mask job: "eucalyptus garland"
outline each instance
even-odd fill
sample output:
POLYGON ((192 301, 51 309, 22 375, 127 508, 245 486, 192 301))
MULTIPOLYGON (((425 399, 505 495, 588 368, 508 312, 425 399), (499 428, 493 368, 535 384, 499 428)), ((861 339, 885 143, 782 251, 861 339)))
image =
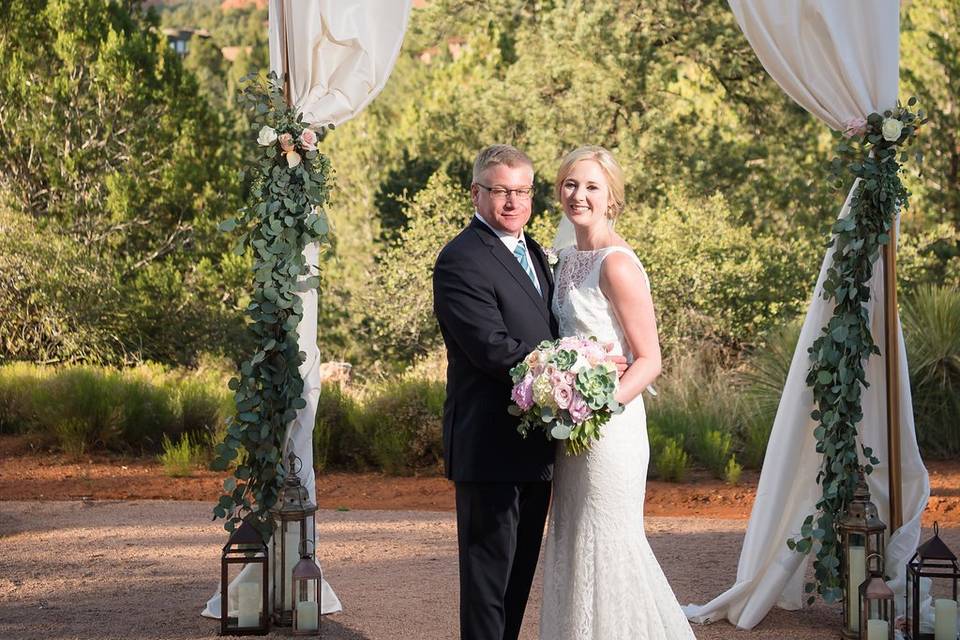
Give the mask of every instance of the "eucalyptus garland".
POLYGON ((236 412, 229 420, 224 441, 216 446, 213 468, 225 470, 237 461, 233 476, 224 480, 224 492, 213 510, 215 518, 226 518, 225 528, 230 532, 246 517, 263 530, 269 531, 269 509, 275 504, 283 479, 282 454, 287 427, 295 418, 298 410, 306 407, 302 395, 304 384, 298 368, 306 356, 299 350, 297 328, 303 314, 302 301, 296 293, 319 287, 318 266, 305 264, 303 249, 312 242, 327 240, 328 226, 323 207, 328 197, 329 159, 316 149, 327 129, 304 126, 299 115, 286 105, 275 74, 268 77, 248 76, 238 98, 251 114, 254 148, 248 169, 240 175, 250 189, 247 204, 236 217, 220 223, 222 232, 241 232, 233 251, 239 255, 252 252, 253 293, 246 311, 248 332, 257 348, 242 364, 237 377, 230 380, 229 387, 234 393, 236 412))
MULTIPOLYGON (((805 517, 799 538, 787 540, 788 547, 802 553, 816 551, 814 565, 815 581, 806 585, 807 593, 817 592, 829 603, 842 598, 839 521, 854 493, 860 471, 868 475, 879 462, 869 447, 860 447, 866 463, 862 464, 857 448, 857 427, 863 417, 861 405, 862 390, 868 387, 864 367, 869 355, 881 353, 870 332, 870 318, 865 304, 870 298, 869 281, 882 247, 889 244, 897 212, 908 207, 910 194, 901 181, 901 173, 909 155, 904 151, 917 136, 919 127, 926 121, 922 110, 915 113, 908 109, 916 104, 916 98, 910 98, 907 108, 899 104, 893 110, 848 122, 837 147, 838 156, 832 160, 831 171, 838 187, 848 183, 851 176, 856 179, 848 216, 834 223, 830 245, 834 249, 823 287, 823 297, 835 303, 833 316, 810 348, 811 364, 806 381, 812 389, 816 407, 810 417, 818 423, 814 430, 817 452, 823 454, 817 481, 823 489, 814 514, 805 517)), ((918 164, 923 158, 918 151, 913 156, 918 164)))

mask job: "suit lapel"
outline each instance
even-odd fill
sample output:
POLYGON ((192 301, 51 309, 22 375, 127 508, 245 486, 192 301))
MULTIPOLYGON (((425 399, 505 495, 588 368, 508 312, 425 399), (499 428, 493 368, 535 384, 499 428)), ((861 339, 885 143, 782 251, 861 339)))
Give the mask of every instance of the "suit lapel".
MULTIPOLYGON (((484 224, 475 219, 471 221, 471 226, 480 238, 488 247, 492 254, 523 290, 535 305, 543 317, 549 321, 549 310, 545 303, 544 294, 548 294, 547 287, 542 286, 543 294, 536 289, 528 274, 524 271, 516 257, 509 252, 501 240, 484 224)), ((540 253, 536 250, 535 255, 540 253)))

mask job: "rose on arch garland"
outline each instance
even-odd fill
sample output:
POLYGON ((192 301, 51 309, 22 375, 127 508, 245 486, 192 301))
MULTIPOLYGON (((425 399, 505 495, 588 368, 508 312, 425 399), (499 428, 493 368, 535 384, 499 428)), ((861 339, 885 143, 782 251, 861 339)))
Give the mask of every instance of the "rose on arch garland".
POLYGON ((245 311, 255 351, 241 363, 238 376, 228 382, 234 394, 236 413, 229 420, 224 441, 216 445, 213 469, 226 470, 239 458, 232 476, 224 480, 224 492, 213 510, 215 518, 225 518, 225 529, 232 531, 245 517, 265 532, 269 532, 269 509, 275 504, 283 479, 282 454, 287 427, 306 404, 302 397, 304 383, 298 368, 306 356, 299 348, 297 328, 304 311, 298 293, 319 287, 318 265, 306 265, 302 252, 309 243, 328 240, 328 224, 323 208, 328 198, 330 164, 328 158, 317 150, 317 144, 325 137, 326 129, 304 126, 300 115, 286 105, 275 73, 267 77, 250 75, 238 98, 251 114, 254 145, 247 170, 240 175, 249 183, 249 199, 238 215, 219 224, 223 232, 241 231, 233 251, 239 255, 251 250, 253 257, 253 293, 245 311))
MULTIPOLYGON (((817 591, 828 603, 841 600, 839 520, 853 496, 860 470, 869 475, 878 461, 869 447, 860 447, 866 463, 861 464, 857 449, 857 426, 862 419, 861 393, 869 384, 865 377, 864 365, 871 354, 880 354, 870 332, 870 319, 865 304, 870 298, 869 281, 883 245, 888 244, 897 212, 908 208, 910 194, 900 179, 907 158, 906 148, 913 142, 925 120, 924 111, 911 111, 917 100, 911 97, 906 107, 898 103, 896 109, 847 122, 830 169, 840 188, 853 176, 856 182, 848 216, 837 221, 832 228, 834 254, 823 285, 823 298, 835 301, 834 314, 810 348, 811 365, 805 382, 812 388, 816 407, 810 417, 818 423, 814 431, 817 452, 823 454, 817 481, 823 489, 814 514, 806 516, 798 538, 787 540, 788 547, 802 553, 816 551, 814 565, 815 581, 806 585, 807 594, 817 591)), ((923 160, 919 150, 912 155, 917 164, 923 160)))

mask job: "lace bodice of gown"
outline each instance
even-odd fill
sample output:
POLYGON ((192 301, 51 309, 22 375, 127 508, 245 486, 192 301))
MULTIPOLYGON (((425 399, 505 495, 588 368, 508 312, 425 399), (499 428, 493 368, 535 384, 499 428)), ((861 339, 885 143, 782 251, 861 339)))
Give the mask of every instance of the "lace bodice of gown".
POLYGON ((611 353, 623 355, 632 360, 619 323, 608 300, 600 289, 600 276, 602 263, 606 257, 615 252, 627 254, 635 261, 649 288, 649 282, 640 261, 634 253, 625 247, 613 246, 591 251, 578 251, 574 246, 560 251, 556 275, 557 288, 553 303, 553 311, 559 322, 560 336, 578 335, 595 336, 602 342, 613 342, 615 346, 611 353))

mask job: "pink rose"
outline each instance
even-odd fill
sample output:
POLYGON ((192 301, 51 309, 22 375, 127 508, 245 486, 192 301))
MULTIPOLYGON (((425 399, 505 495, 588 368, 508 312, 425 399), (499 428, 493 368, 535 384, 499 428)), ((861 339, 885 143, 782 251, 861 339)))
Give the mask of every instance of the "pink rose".
POLYGON ((585 420, 591 416, 592 412, 580 393, 575 390, 573 390, 568 408, 571 418, 575 424, 580 424, 585 420))
POLYGON ((302 159, 300 155, 295 151, 290 151, 286 153, 287 164, 289 168, 293 168, 299 165, 302 159))
POLYGON ((558 408, 561 409, 567 409, 569 406, 572 398, 573 390, 570 386, 564 383, 562 383, 555 386, 553 390, 553 396, 558 408))
POLYGON ((857 117, 858 118, 851 118, 844 123, 843 136, 849 138, 863 136, 866 133, 868 124, 866 119, 857 117))
POLYGON ((554 366, 550 365, 547 370, 552 387, 557 385, 565 383, 566 379, 565 373, 554 366))
POLYGON ((293 138, 290 133, 282 133, 278 138, 281 148, 285 153, 293 151, 295 147, 293 138))
POLYGON ((308 128, 303 130, 299 138, 299 140, 303 148, 307 150, 316 150, 318 141, 316 132, 308 128))
POLYGON ((527 375, 518 383, 512 389, 511 397, 514 403, 523 411, 528 411, 533 405, 533 393, 532 389, 534 377, 527 375))

